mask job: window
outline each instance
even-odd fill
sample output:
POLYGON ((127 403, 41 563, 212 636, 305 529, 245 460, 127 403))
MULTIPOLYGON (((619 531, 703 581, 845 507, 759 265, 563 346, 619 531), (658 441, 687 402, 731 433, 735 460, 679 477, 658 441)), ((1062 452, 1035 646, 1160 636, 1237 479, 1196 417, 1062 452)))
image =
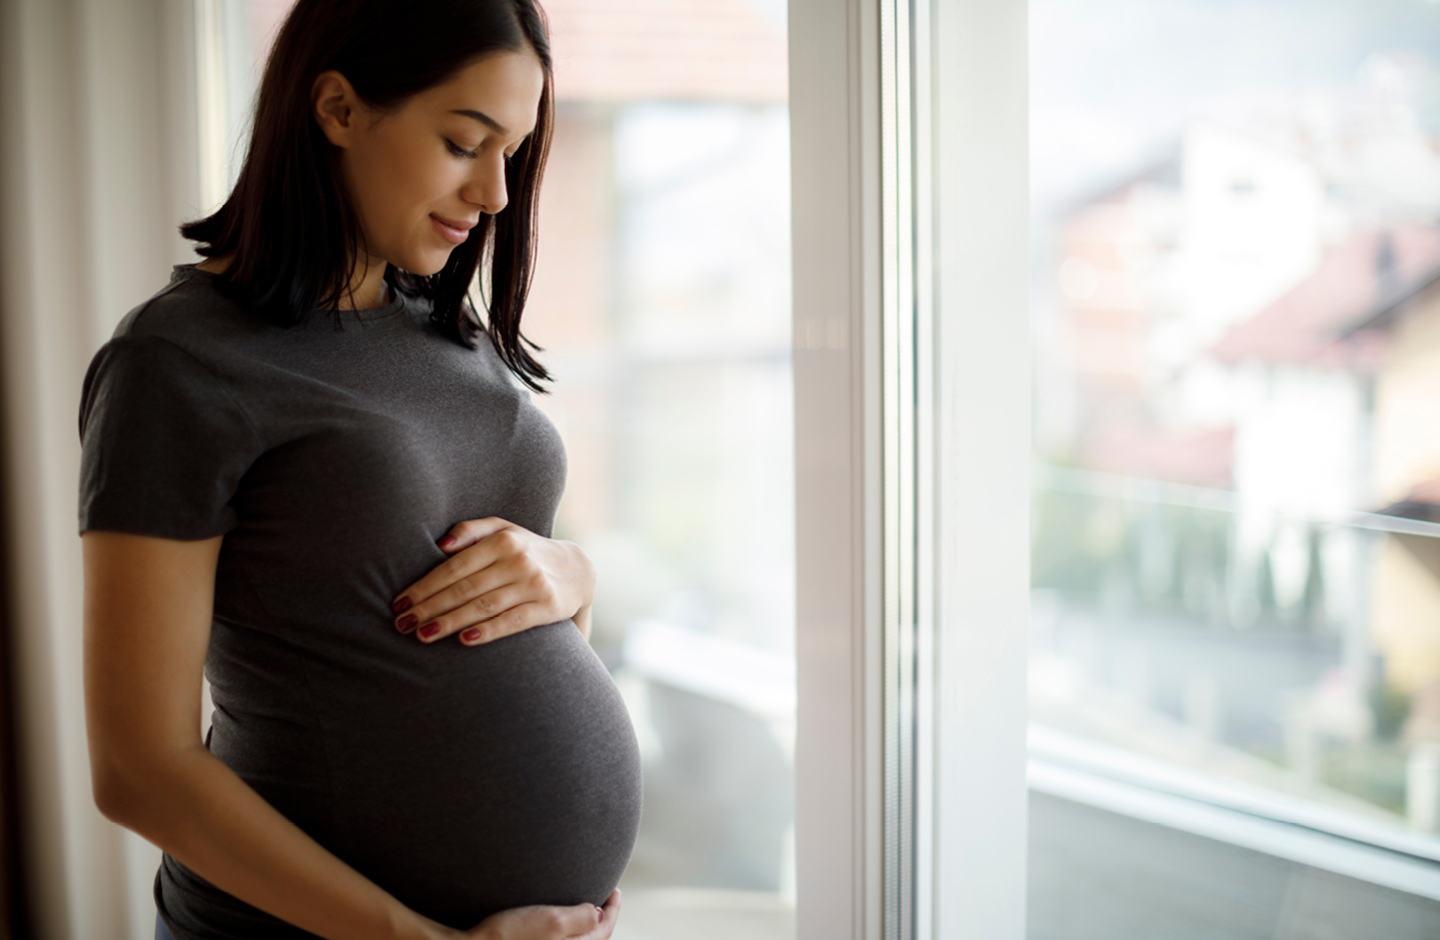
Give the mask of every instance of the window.
POLYGON ((1175 917, 1236 931, 1351 929, 1324 898, 1365 892, 1374 934, 1420 937, 1440 926, 1440 423, 1440 331, 1440 12, 1432 3, 1086 3, 1034 0, 1031 5, 1035 457, 1030 695, 1032 775, 1031 936, 1148 935, 1139 924, 1175 917), (1179 814, 1217 807, 1329 839, 1315 849, 1260 847, 1262 823, 1227 838, 1224 821, 1178 823, 1179 814), (1101 813, 1144 805, 1150 793, 1179 799, 1149 818, 1204 838, 1186 838, 1101 813), (1142 862, 1164 856, 1211 884, 1204 910, 1179 895, 1179 878, 1142 862), (1226 854, 1217 841, 1270 852, 1290 865, 1226 854), (1134 888, 1087 901, 1080 894, 1118 878, 1134 888), (1323 844, 1371 847, 1363 858, 1324 852, 1323 844), (1103 795, 1096 779, 1139 788, 1103 795), (1108 850, 1076 855, 1103 833, 1108 850))

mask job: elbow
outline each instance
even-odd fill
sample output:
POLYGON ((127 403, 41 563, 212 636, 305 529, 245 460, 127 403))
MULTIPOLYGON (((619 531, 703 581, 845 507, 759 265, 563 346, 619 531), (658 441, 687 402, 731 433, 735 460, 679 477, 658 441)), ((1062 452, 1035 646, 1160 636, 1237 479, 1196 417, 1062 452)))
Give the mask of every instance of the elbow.
POLYGON ((191 749, 184 745, 136 740, 136 736, 110 733, 92 726, 89 741, 91 795, 96 808, 106 819, 155 841, 157 827, 164 829, 177 803, 183 802, 184 785, 192 770, 191 749))
POLYGON ((111 763, 92 759, 92 793, 96 807, 105 818, 120 825, 128 825, 133 815, 133 788, 123 773, 111 763))
POLYGON ((155 820, 157 807, 165 802, 166 768, 155 762, 145 762, 143 766, 128 762, 92 756, 91 779, 93 799, 97 809, 108 820, 143 835, 147 835, 149 826, 155 820))
POLYGON ((114 755, 92 755, 91 777, 92 795, 96 807, 105 818, 160 845, 170 829, 177 805, 183 804, 187 769, 183 755, 127 755, 125 760, 114 755))

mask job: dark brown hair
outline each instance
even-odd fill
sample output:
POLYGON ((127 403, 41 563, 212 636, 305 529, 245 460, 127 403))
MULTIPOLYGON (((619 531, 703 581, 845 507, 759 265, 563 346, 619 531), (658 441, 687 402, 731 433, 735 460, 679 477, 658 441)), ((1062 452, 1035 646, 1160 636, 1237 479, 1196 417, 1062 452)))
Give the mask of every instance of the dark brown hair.
POLYGON ((335 308, 348 289, 358 257, 359 230, 338 170, 338 153, 311 115, 309 91, 320 72, 333 69, 344 75, 367 105, 382 111, 400 108, 411 96, 443 82, 483 55, 530 47, 541 61, 545 78, 535 129, 506 164, 508 205, 496 216, 483 215, 468 240, 455 248, 441 272, 423 277, 388 266, 384 278, 395 291, 431 300, 433 324, 457 342, 472 349, 487 329, 499 355, 522 382, 536 391, 549 374, 526 348, 539 349, 520 333, 520 320, 533 275, 539 188, 553 128, 552 63, 544 14, 534 0, 299 0, 281 27, 263 72, 249 148, 232 194, 216 213, 180 226, 184 237, 202 243, 196 250, 204 257, 236 256, 218 282, 275 325, 294 326, 318 308, 335 308), (483 264, 488 283, 485 325, 481 323, 468 288, 483 264))

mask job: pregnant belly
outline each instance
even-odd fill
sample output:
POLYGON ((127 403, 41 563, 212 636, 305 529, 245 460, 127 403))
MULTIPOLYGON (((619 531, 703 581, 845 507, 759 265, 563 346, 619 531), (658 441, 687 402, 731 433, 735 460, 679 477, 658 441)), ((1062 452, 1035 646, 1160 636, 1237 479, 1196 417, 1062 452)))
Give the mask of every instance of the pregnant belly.
POLYGON ((635 735, 623 703, 607 670, 570 621, 530 629, 479 648, 466 648, 451 640, 434 646, 401 642, 392 668, 367 682, 337 683, 342 692, 328 702, 324 754, 333 797, 333 844, 337 854, 411 908, 453 927, 467 929, 495 911, 530 904, 602 903, 617 883, 630 857, 638 828, 641 799, 640 763, 635 735))

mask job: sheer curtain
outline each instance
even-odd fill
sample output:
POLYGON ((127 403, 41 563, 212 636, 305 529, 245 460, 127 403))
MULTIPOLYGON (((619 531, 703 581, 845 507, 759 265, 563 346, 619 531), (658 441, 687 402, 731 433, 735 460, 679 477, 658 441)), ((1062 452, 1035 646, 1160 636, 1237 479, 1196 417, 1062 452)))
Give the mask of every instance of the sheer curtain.
POLYGON ((173 227, 199 204, 193 145, 193 64, 188 61, 191 4, 185 0, 0 0, 0 347, 3 405, 12 697, 17 748, 22 853, 18 870, 36 940, 63 937, 136 940, 152 936, 154 909, 149 892, 159 850, 100 817, 91 794, 83 709, 80 553, 74 512, 79 449, 75 418, 84 368, 120 316, 167 281, 170 265, 191 257, 173 227))

